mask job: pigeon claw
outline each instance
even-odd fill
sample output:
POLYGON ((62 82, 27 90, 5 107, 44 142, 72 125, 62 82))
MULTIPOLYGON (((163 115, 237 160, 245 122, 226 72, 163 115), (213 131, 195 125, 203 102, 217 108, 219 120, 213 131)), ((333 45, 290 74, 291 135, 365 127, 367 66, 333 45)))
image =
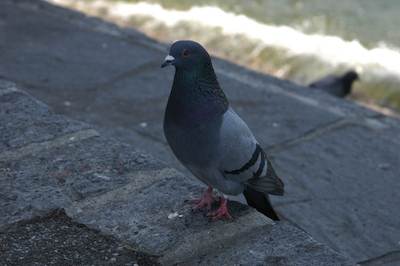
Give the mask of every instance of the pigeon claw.
POLYGON ((221 200, 221 202, 219 208, 215 211, 208 213, 207 216, 211 218, 212 221, 223 220, 223 219, 230 220, 232 219, 232 217, 229 212, 227 204, 228 200, 222 197, 221 200))
POLYGON ((211 186, 209 186, 200 199, 197 199, 193 200, 194 205, 195 204, 192 208, 192 210, 201 210, 203 209, 210 210, 212 205, 215 200, 214 196, 213 195, 213 190, 211 186))

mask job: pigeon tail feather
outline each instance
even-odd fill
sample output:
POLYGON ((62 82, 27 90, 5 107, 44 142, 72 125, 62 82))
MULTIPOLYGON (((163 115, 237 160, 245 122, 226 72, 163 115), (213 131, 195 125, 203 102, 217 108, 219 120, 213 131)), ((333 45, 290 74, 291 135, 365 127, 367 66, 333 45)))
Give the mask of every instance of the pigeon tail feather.
POLYGON ((248 204, 250 206, 254 208, 258 211, 265 215, 273 220, 278 221, 280 220, 278 216, 274 210, 269 200, 269 198, 267 194, 262 192, 257 191, 253 189, 250 187, 246 187, 243 192, 244 197, 245 197, 248 204))
POLYGON ((266 159, 267 163, 267 172, 265 176, 254 177, 254 178, 249 179, 246 183, 247 186, 252 188, 260 192, 267 193, 267 194, 276 195, 280 196, 284 194, 284 185, 283 181, 279 178, 275 172, 269 159, 268 158, 266 159))

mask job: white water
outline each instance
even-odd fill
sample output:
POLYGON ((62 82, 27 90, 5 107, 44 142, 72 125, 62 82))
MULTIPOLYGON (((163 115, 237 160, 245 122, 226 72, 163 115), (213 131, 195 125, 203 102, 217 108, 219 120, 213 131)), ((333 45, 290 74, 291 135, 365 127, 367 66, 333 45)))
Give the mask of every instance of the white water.
MULTIPOLYGON (((99 0, 87 3, 96 8, 107 8, 109 14, 124 19, 128 19, 133 16, 145 16, 150 17, 171 27, 176 25, 181 22, 197 23, 204 26, 220 28, 224 34, 231 35, 240 34, 246 36, 251 39, 259 40, 263 45, 284 49, 289 53, 293 55, 310 55, 315 56, 324 61, 335 66, 340 64, 344 64, 355 68, 359 71, 364 71, 367 67, 374 70, 375 74, 392 74, 400 76, 400 51, 394 48, 389 48, 384 46, 368 49, 361 44, 356 40, 348 41, 336 36, 332 36, 312 34, 306 34, 293 28, 286 26, 267 25, 243 15, 239 15, 225 11, 217 7, 206 6, 198 7, 192 7, 190 10, 182 11, 164 8, 158 4, 152 4, 144 2, 135 3, 119 2, 109 2, 102 0, 99 0)), ((49 0, 60 4, 71 3, 71 0, 49 0)))

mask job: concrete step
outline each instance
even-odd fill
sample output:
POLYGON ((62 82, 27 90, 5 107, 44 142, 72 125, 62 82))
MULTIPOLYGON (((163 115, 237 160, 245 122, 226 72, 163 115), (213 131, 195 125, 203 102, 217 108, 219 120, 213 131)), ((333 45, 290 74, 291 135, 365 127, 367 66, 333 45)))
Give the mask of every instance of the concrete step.
MULTIPOLYGON (((39 224, 31 221, 36 217, 46 217, 55 210, 64 209, 73 222, 84 225, 101 233, 110 236, 121 244, 126 243, 138 254, 146 254, 148 261, 155 257, 159 263, 166 265, 176 264, 195 265, 241 264, 250 265, 279 262, 292 265, 309 264, 340 265, 351 264, 349 260, 327 247, 316 242, 306 233, 287 222, 275 223, 254 210, 238 203, 231 203, 233 221, 210 222, 203 212, 191 212, 191 204, 187 200, 201 193, 201 188, 198 183, 150 156, 137 151, 133 146, 100 136, 86 124, 80 123, 55 114, 46 106, 6 81, 0 81, 0 122, 2 126, 0 136, 3 147, 0 153, 0 194, 2 198, 0 205, 0 232, 5 243, 0 258, 6 261, 18 261, 15 246, 24 246, 28 253, 20 261, 28 260, 31 255, 38 261, 46 261, 34 249, 17 240, 15 227, 22 232, 28 230, 24 224, 46 228, 47 220, 39 224)), ((101 257, 93 258, 94 253, 79 253, 80 261, 102 261, 101 257)), ((57 226, 71 226, 68 219, 60 219, 57 226)), ((49 243, 59 241, 60 237, 47 234, 49 243)), ((64 251, 60 250, 67 262, 70 252, 67 245, 64 251)), ((53 253, 54 245, 42 245, 43 250, 53 253)), ((80 245, 71 244, 75 249, 80 245)))
MULTIPOLYGON (((97 163, 91 159, 99 148, 106 161, 121 155, 99 147, 106 143, 117 150, 137 149, 135 155, 147 153, 163 161, 156 170, 175 168, 188 177, 189 182, 199 185, 176 160, 166 144, 162 131, 163 112, 173 77, 173 69, 160 71, 159 64, 165 57, 167 46, 150 39, 133 29, 126 29, 77 12, 39 1, 21 0, 5 0, 0 2, 0 36, 7 36, 0 46, 7 53, 0 53, 0 75, 25 86, 25 90, 50 106, 56 112, 90 124, 69 121, 65 129, 57 125, 66 119, 58 115, 45 126, 35 117, 46 116, 47 106, 38 114, 30 110, 34 100, 12 98, 13 86, 3 86, 4 107, 10 101, 8 113, 17 115, 4 117, 6 122, 0 126, 8 142, 0 141, 0 158, 9 161, 1 171, 6 173, 16 165, 20 178, 15 182, 22 186, 28 185, 26 172, 19 161, 29 155, 56 148, 63 150, 65 146, 73 145, 69 152, 75 156, 76 150, 83 155, 72 166, 65 165, 60 154, 47 154, 61 158, 51 170, 61 177, 70 171, 75 175, 66 190, 74 200, 106 192, 108 184, 102 177, 117 178, 118 166, 100 161, 96 162, 105 165, 105 169, 83 171, 87 184, 97 183, 90 186, 74 182, 79 178, 79 165, 84 169, 86 160, 96 169, 97 163), (25 132, 17 128, 26 124, 32 129, 25 132), (26 111, 14 109, 23 104, 26 111), (116 137, 120 142, 109 141, 116 137), (97 138, 103 139, 99 144, 97 138)), ((289 82, 255 72, 217 58, 213 58, 219 81, 229 97, 232 106, 245 120, 272 159, 278 173, 286 184, 286 196, 272 198, 273 204, 285 218, 309 233, 318 241, 350 257, 355 261, 365 261, 399 249, 400 232, 397 228, 400 221, 397 207, 400 203, 398 188, 400 135, 399 120, 369 110, 351 102, 308 90, 289 82)), ((22 210, 8 209, 10 221, 33 216, 23 211, 37 205, 30 194, 20 192, 22 210)), ((54 195, 46 205, 53 206, 52 201, 66 204, 70 198, 54 195)), ((53 188, 37 185, 39 199, 53 188)), ((125 178, 119 186, 130 184, 134 179, 125 178)), ((134 164, 126 173, 136 172, 134 164)), ((8 181, 6 188, 11 188, 13 183, 8 181)), ((29 161, 41 166, 40 161, 29 161)))
POLYGON ((25 220, 14 224, 8 229, 6 233, 0 233, 0 248, 1 252, 0 261, 0 265, 114 265, 124 265, 128 266, 149 265, 159 265, 155 258, 135 251, 127 245, 112 237, 104 235, 95 230, 90 229, 83 225, 72 221, 63 210, 56 210, 44 216, 35 218, 31 220, 25 220))

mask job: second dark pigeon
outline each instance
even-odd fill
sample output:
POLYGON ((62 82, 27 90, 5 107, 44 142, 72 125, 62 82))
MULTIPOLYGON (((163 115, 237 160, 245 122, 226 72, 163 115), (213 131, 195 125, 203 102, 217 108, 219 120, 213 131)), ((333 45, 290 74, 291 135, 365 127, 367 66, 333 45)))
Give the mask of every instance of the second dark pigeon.
POLYGON ((246 199, 248 204, 267 216, 274 220, 280 220, 269 202, 269 194, 276 195, 282 195, 284 191, 284 184, 275 172, 270 161, 246 124, 232 108, 216 77, 209 54, 200 44, 192 41, 177 41, 171 47, 162 67, 173 65, 175 69, 175 75, 164 118, 164 132, 169 145, 176 156, 184 166, 190 170, 194 175, 209 187, 197 202, 195 208, 210 210, 212 204, 215 200, 213 192, 214 188, 223 193, 219 200, 220 206, 216 211, 208 213, 214 220, 231 217, 227 208, 228 200, 228 195, 238 195, 242 193, 246 199))
POLYGON ((352 70, 345 73, 341 76, 337 76, 331 75, 327 76, 308 85, 308 87, 322 91, 337 97, 343 98, 347 96, 347 95, 351 93, 352 87, 353 82, 359 79, 358 74, 352 70))

